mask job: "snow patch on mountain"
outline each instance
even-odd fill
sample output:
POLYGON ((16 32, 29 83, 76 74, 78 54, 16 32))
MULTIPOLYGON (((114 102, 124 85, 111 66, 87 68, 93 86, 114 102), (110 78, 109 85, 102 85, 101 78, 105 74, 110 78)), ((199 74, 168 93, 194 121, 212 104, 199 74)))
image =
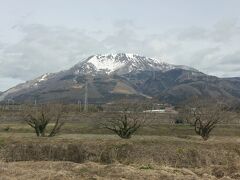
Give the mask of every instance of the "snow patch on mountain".
POLYGON ((43 75, 39 78, 38 82, 40 82, 48 80, 48 77, 49 73, 47 73, 43 75))
POLYGON ((116 55, 111 55, 109 56, 93 56, 88 62, 88 63, 92 63, 96 68, 98 71, 102 70, 106 70, 108 74, 109 73, 114 72, 116 70, 124 66, 125 64, 126 66, 126 63, 119 61, 115 59, 116 57, 116 55))
POLYGON ((74 70, 75 74, 88 73, 104 72, 105 74, 117 73, 121 72, 121 74, 140 71, 161 71, 165 72, 174 69, 179 68, 187 70, 193 70, 195 69, 185 66, 181 66, 173 65, 166 63, 161 59, 163 58, 158 59, 154 58, 150 58, 142 56, 136 54, 124 53, 120 53, 116 54, 113 54, 95 55, 88 58, 81 62, 76 65, 74 70))
POLYGON ((47 73, 34 80, 32 81, 34 81, 34 85, 32 86, 38 86, 39 84, 40 83, 41 83, 48 80, 48 78, 50 74, 51 73, 47 73))
POLYGON ((4 98, 10 94, 12 94, 22 90, 27 89, 25 90, 30 89, 36 88, 40 85, 39 84, 44 82, 48 80, 50 75, 51 75, 51 73, 47 73, 33 80, 27 81, 24 83, 22 83, 4 92, 0 95, 0 101, 4 100, 4 98))

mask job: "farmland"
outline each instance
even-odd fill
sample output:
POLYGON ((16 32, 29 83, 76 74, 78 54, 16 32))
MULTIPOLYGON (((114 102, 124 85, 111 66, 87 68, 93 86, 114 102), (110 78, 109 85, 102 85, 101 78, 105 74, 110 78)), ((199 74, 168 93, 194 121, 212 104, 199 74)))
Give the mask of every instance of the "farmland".
MULTIPOLYGON (((65 123, 58 135, 54 137, 37 137, 34 131, 25 121, 21 111, 6 111, 1 115, 0 132, 1 158, 0 169, 3 179, 11 179, 18 176, 18 179, 29 179, 37 177, 41 179, 132 179, 159 179, 163 178, 168 179, 208 179, 225 178, 238 179, 240 175, 240 127, 238 123, 238 114, 232 113, 227 116, 232 118, 230 122, 222 122, 214 129, 208 141, 205 141, 196 134, 192 125, 185 123, 175 124, 176 115, 170 114, 146 114, 147 123, 136 132, 131 139, 121 139, 109 130, 101 127, 101 122, 108 117, 110 113, 102 112, 73 112, 62 115, 65 123)), ((47 129, 47 133, 55 124, 50 123, 47 129)), ((118 116, 119 113, 112 113, 111 115, 118 116)))

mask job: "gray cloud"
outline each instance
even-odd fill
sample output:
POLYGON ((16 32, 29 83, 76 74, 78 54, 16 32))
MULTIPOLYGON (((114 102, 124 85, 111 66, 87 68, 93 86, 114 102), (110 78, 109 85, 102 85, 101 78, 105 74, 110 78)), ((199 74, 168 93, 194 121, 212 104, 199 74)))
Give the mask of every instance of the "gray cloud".
POLYGON ((193 40, 200 40, 208 38, 208 31, 206 29, 199 27, 192 27, 185 29, 181 31, 178 35, 178 39, 182 41, 193 40))
POLYGON ((92 38, 82 31, 71 29, 67 29, 60 27, 47 27, 40 25, 29 25, 18 27, 25 35, 21 41, 14 45, 9 46, 5 48, 0 57, 1 71, 0 76, 5 77, 18 78, 24 80, 30 79, 42 74, 42 73, 56 71, 60 70, 65 69, 71 66, 76 62, 75 58, 80 55, 81 56, 89 55, 98 48, 99 53, 103 52, 103 48, 98 41, 92 38))
POLYGON ((219 76, 240 76, 240 53, 238 48, 240 40, 240 29, 238 20, 226 20, 218 23, 214 26, 210 28, 192 27, 181 29, 173 29, 166 32, 161 32, 153 34, 142 33, 134 23, 130 20, 120 20, 114 23, 114 29, 109 33, 97 28, 94 32, 77 29, 73 29, 61 27, 50 27, 38 24, 28 25, 21 25, 16 28, 25 36, 17 43, 10 45, 0 43, 0 82, 1 90, 6 89, 7 85, 1 79, 5 78, 21 80, 23 81, 34 78, 46 72, 53 72, 69 68, 83 58, 93 54, 115 52, 129 52, 136 53, 152 57, 164 57, 164 60, 170 63, 189 65, 207 73, 219 76), (98 34, 102 38, 97 38, 98 34))
POLYGON ((113 24, 114 26, 118 28, 121 27, 136 27, 136 25, 133 20, 129 19, 118 19, 120 20, 116 20, 113 24))
POLYGON ((236 52, 228 54, 227 55, 222 57, 220 61, 219 59, 219 64, 222 65, 240 65, 240 51, 236 51, 236 52))
POLYGON ((234 19, 223 20, 214 25, 214 29, 213 31, 209 33, 209 37, 212 37, 213 40, 217 42, 223 43, 228 42, 235 38, 240 39, 240 30, 239 19, 234 18, 234 19))

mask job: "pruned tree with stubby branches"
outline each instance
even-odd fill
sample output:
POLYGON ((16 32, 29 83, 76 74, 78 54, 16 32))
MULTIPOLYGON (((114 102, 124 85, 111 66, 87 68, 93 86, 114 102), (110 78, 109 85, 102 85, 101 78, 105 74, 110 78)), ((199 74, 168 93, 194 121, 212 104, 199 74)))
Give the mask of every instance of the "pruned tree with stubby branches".
POLYGON ((63 113, 63 109, 61 105, 56 105, 51 104, 47 105, 41 105, 41 107, 28 107, 25 113, 25 121, 28 125, 34 129, 37 136, 45 137, 46 135, 46 130, 49 123, 54 123, 54 125, 50 132, 47 136, 50 137, 52 137, 59 133, 61 129, 64 124, 64 122, 61 122, 61 117, 63 113))
POLYGON ((106 119, 104 123, 101 123, 102 127, 107 129, 118 135, 121 138, 126 139, 130 139, 134 133, 136 133, 145 123, 145 117, 144 115, 137 112, 132 111, 128 111, 128 108, 125 108, 125 110, 114 114, 115 115, 111 117, 106 119))
POLYGON ((223 104, 218 102, 212 102, 204 100, 197 99, 193 99, 184 109, 184 110, 180 112, 183 113, 183 117, 185 117, 186 121, 194 126, 194 131, 195 129, 196 134, 200 135, 205 141, 208 140, 212 131, 217 125, 218 124, 225 119, 225 109, 223 104))

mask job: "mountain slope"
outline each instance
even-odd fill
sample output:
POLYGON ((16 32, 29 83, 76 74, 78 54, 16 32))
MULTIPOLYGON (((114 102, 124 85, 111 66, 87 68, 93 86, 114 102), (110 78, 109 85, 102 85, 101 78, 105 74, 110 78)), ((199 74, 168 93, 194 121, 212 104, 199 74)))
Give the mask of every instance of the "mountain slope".
POLYGON ((225 98, 229 100, 240 99, 240 78, 229 78, 223 79, 204 74, 191 67, 174 65, 165 63, 161 60, 150 58, 132 54, 122 54, 94 55, 80 62, 68 70, 57 73, 47 74, 35 79, 19 85, 8 90, 0 95, 0 100, 14 99, 17 102, 32 102, 36 100, 42 102, 54 101, 71 102, 83 101, 87 85, 89 102, 92 103, 105 103, 118 100, 123 98, 134 99, 157 99, 174 104, 179 103, 192 96, 197 96, 211 98, 225 98))

